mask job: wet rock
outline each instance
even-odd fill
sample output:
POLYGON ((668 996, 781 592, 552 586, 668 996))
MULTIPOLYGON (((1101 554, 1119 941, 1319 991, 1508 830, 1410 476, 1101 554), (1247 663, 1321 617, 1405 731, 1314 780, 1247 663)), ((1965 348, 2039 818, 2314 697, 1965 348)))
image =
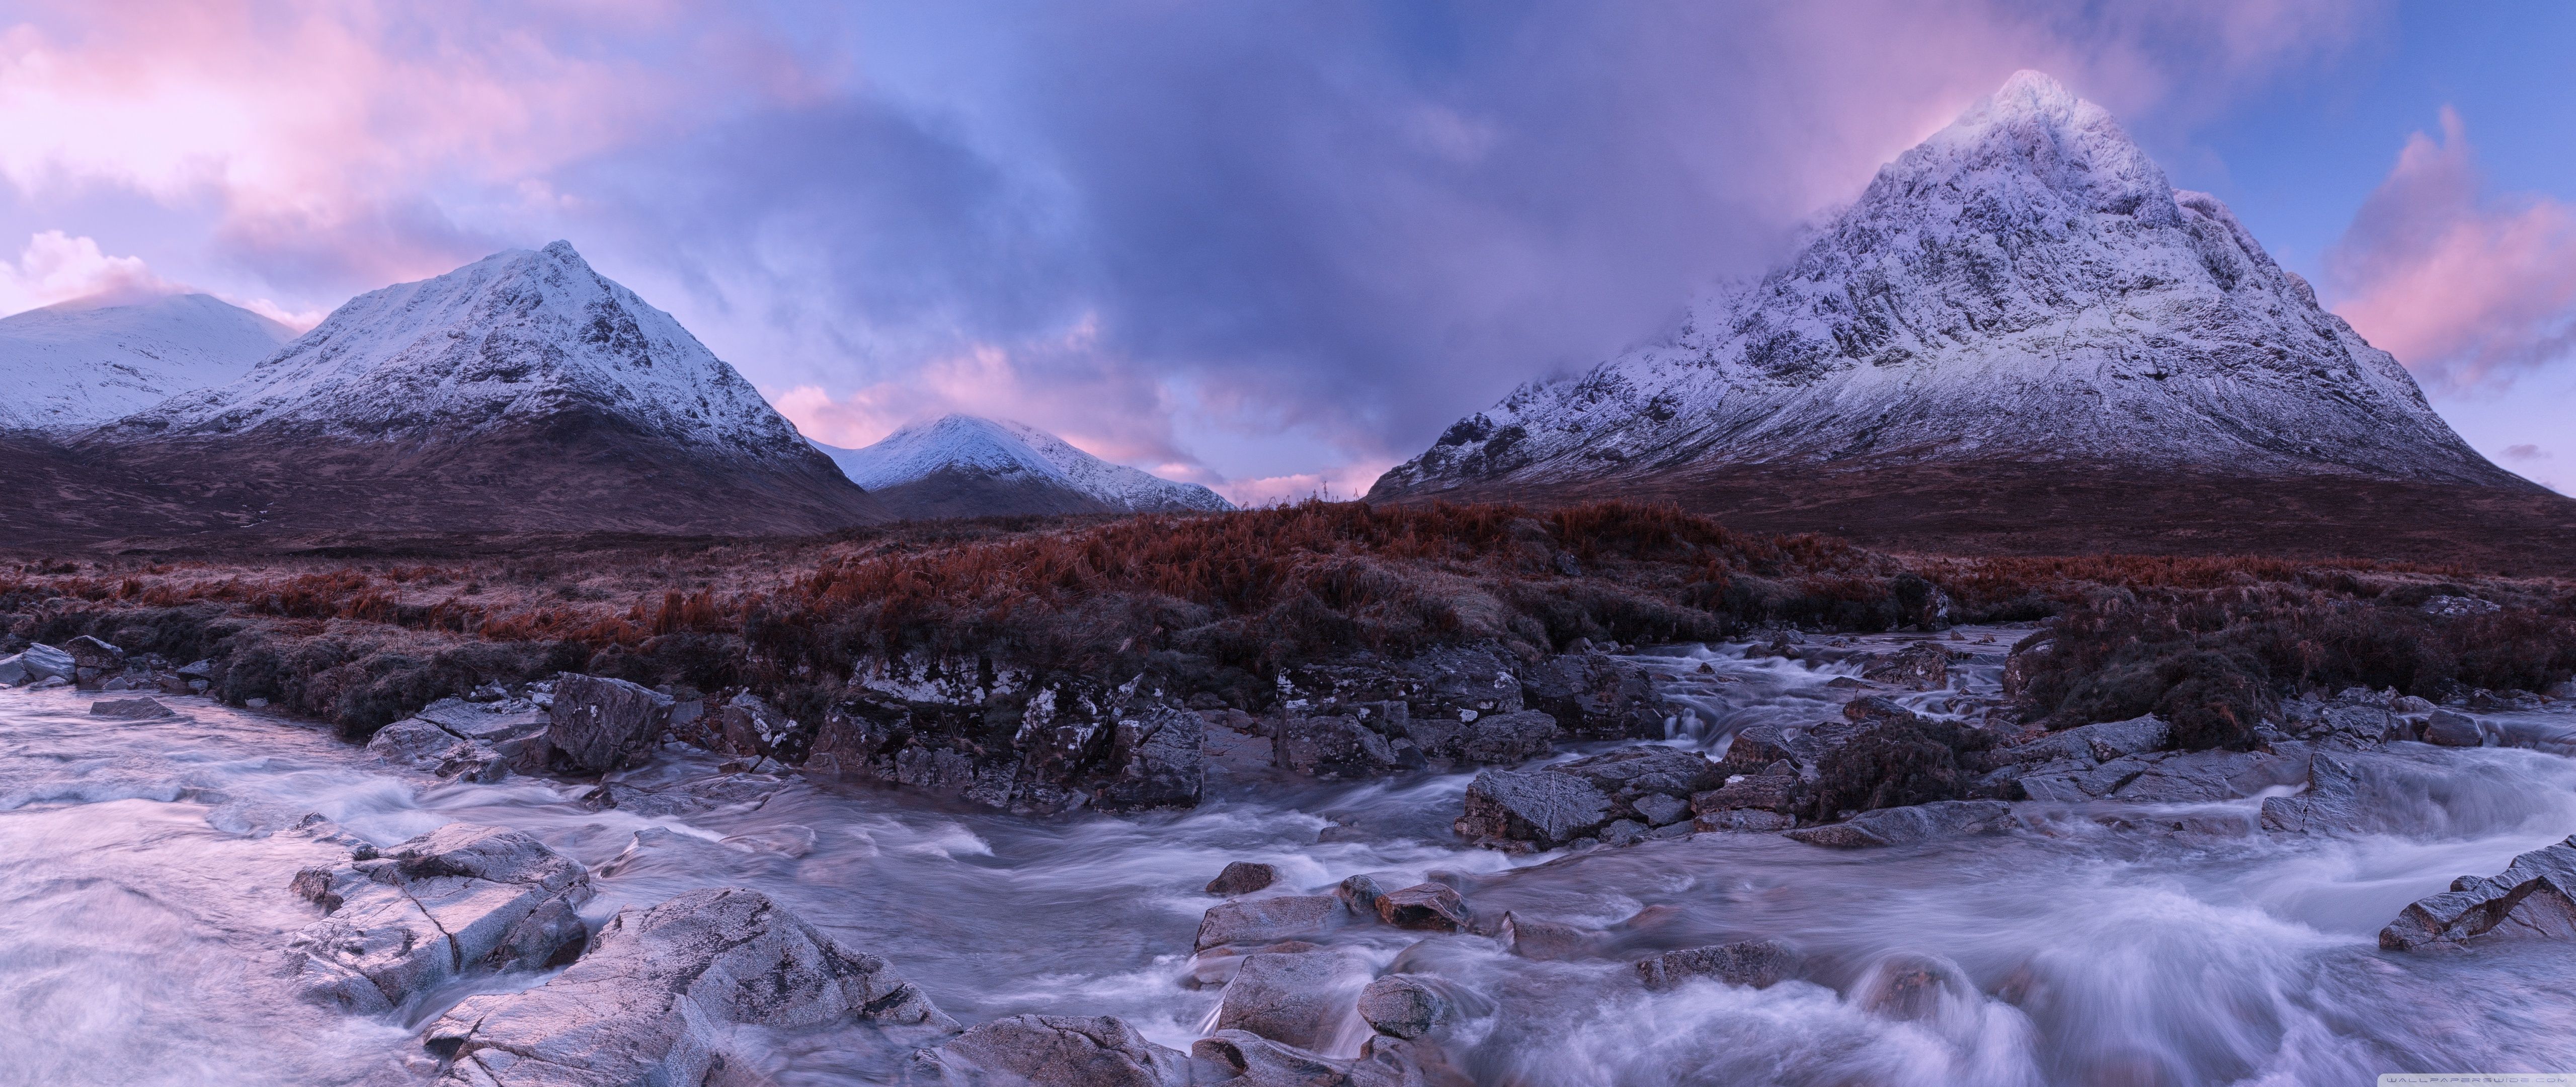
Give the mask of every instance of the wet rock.
POLYGON ((1657 795, 1686 801, 1697 793, 1720 787, 1726 777, 1717 764, 1695 751, 1657 745, 1637 745, 1548 767, 1545 772, 1575 777, 1592 785, 1610 799, 1612 818, 1638 816, 1635 801, 1657 795))
POLYGON ((2161 750, 2171 744, 2171 725, 2151 714, 2123 721, 2097 723, 2055 732, 2027 743, 1993 752, 1989 760, 1995 764, 2036 764, 2067 759, 2107 762, 2126 756, 2161 750))
POLYGON ((1196 807, 1203 789, 1206 770, 1203 749, 1206 733, 1206 721, 1196 713, 1159 704, 1147 706, 1135 716, 1121 717, 1114 728, 1108 762, 1113 774, 1098 786, 1093 799, 1096 807, 1109 812, 1196 807))
POLYGON ((288 971, 306 998, 363 1013, 380 1013, 471 971, 533 969, 555 964, 578 952, 586 932, 575 911, 592 893, 585 869, 524 834, 490 827, 453 824, 337 869, 308 869, 297 874, 292 889, 324 910, 326 917, 301 931, 289 944, 288 971))
POLYGON ((772 758, 788 763, 801 762, 812 746, 813 732, 764 700, 746 691, 733 696, 712 712, 702 712, 692 720, 681 722, 683 705, 675 703, 669 724, 680 737, 714 751, 753 759, 772 758))
POLYGON ((1600 653, 1578 652, 1554 656, 1527 670, 1520 678, 1524 705, 1548 713, 1566 734, 1587 739, 1662 739, 1667 710, 1652 673, 1639 666, 1600 653))
POLYGON ((1269 887, 1279 880, 1279 872, 1275 866, 1265 863, 1236 861, 1228 864, 1222 872, 1205 887, 1206 894, 1231 897, 1255 892, 1269 887))
POLYGON ((1807 806, 1809 790, 1805 781, 1787 760, 1779 760, 1759 773, 1730 776, 1719 788, 1692 795, 1689 807, 1703 816, 1727 811, 1750 810, 1790 815, 1807 806))
POLYGON ((1922 1021, 1948 1018, 1944 1013, 1950 1009, 1971 1007, 1982 1000, 1982 995, 1960 967, 1946 959, 1931 955, 1897 954, 1882 960, 1866 975, 1854 994, 1856 1004, 1865 1010, 1899 1021, 1922 1021))
POLYGON ((2448 710, 2435 710, 2427 717, 2423 732, 2424 741, 2435 745, 2455 747, 2474 747, 2483 745, 2484 734, 2479 722, 2475 718, 2448 710))
POLYGON ((1131 1026, 1116 1017, 1021 1015, 977 1025, 936 1048, 916 1051, 909 1060, 904 1083, 945 1087, 998 1087, 1024 1083, 1036 1087, 1187 1087, 1194 1079, 1187 1055, 1149 1042, 1131 1026))
POLYGON ((1440 989, 1418 977, 1409 975, 1392 975, 1374 980, 1363 989, 1357 1004, 1358 1014, 1378 1033, 1404 1039, 1421 1038, 1452 1017, 1454 1008, 1440 989))
POLYGON ((524 699, 480 703, 450 698, 433 702, 413 715, 459 738, 481 745, 503 759, 510 770, 523 773, 537 773, 547 768, 552 754, 547 735, 551 719, 550 711, 524 699))
POLYGON ((42 643, 34 643, 19 653, 0 659, 0 682, 34 684, 49 679, 61 679, 67 682, 74 677, 77 668, 71 655, 59 648, 42 643))
POLYGON ((90 635, 81 635, 63 643, 62 650, 72 659, 75 669, 95 669, 101 672, 122 670, 127 653, 122 648, 90 635))
POLYGON ((1797 820, 1791 815, 1771 811, 1752 809, 1739 809, 1703 813, 1690 824, 1695 832, 1765 833, 1786 830, 1795 826, 1797 820))
POLYGON ((1949 651, 1929 641, 1916 643, 1896 652, 1869 656, 1862 667, 1862 677, 1867 680, 1918 691, 1938 690, 1948 686, 1948 670, 1951 660, 1949 651))
POLYGON ((1472 1082, 1449 1067, 1436 1046, 1384 1036, 1373 1037, 1357 1060, 1330 1057, 1235 1029, 1217 1032, 1194 1043, 1191 1056, 1208 1070, 1206 1082, 1222 1083, 1223 1087, 1472 1087, 1472 1082))
POLYGON ((414 717, 381 727, 368 741, 367 752, 394 764, 441 776, 481 782, 495 781, 508 773, 508 761, 498 753, 475 742, 457 736, 428 721, 414 717))
POLYGON ((2326 753, 2316 753, 2310 761, 2309 788, 2296 795, 2266 798, 2262 803, 2260 821, 2265 830, 2280 833, 2310 833, 2348 831, 2359 827, 2370 818, 2368 807, 2360 795, 2360 785, 2347 761, 2326 753))
POLYGON ((1466 792, 1463 816, 1454 823, 1454 831, 1473 844, 1504 848, 1535 846, 1542 848, 1558 846, 1596 831, 1611 819, 1612 798, 1584 778, 1550 771, 1486 771, 1479 773, 1466 792))
POLYGON ((1457 891, 1440 883, 1423 883, 1379 895, 1374 902, 1374 910, 1383 922, 1399 928, 1451 932, 1462 931, 1469 926, 1468 912, 1457 891))
POLYGON ((1480 764, 1513 764, 1543 757, 1553 753, 1553 741, 1559 731, 1556 719, 1544 711, 1523 711, 1511 713, 1483 715, 1466 727, 1456 746, 1456 757, 1466 762, 1480 764))
POLYGON ((1632 807, 1645 822, 1652 826, 1662 826, 1676 823, 1688 818, 1693 813, 1693 803, 1680 798, 1661 794, 1651 794, 1634 800, 1632 807))
POLYGON ((2464 876, 2454 881, 2449 892, 2430 896, 2408 906, 2379 936, 2380 947, 2389 950, 2414 950, 2467 944, 2536 939, 2576 940, 2576 836, 2565 841, 2520 855, 2502 872, 2492 877, 2464 876))
POLYGON ((2156 766, 2159 760, 2154 756, 2129 756, 2115 759, 2095 765, 2064 761, 2043 766, 2043 772, 2020 776, 2017 781, 2023 795, 2032 800, 2066 803, 2075 803, 2110 796, 2156 766))
POLYGON ((1282 896, 1221 903, 1205 912, 1194 942, 1195 951, 1226 945, 1262 945, 1325 931, 1340 924, 1348 915, 1342 899, 1334 895, 1282 896))
POLYGON ((1659 991, 1675 988, 1694 978, 1710 978, 1726 984, 1765 988, 1795 976, 1800 957, 1787 945, 1777 940, 1757 940, 1671 951, 1637 961, 1636 968, 1646 988, 1659 991))
POLYGON ((1335 894, 1343 900, 1351 911, 1372 914, 1376 913, 1376 901, 1385 894, 1383 882, 1374 874, 1358 874, 1346 878, 1337 886, 1335 894))
POLYGON ((556 681, 551 703, 548 739, 556 769, 576 774, 598 774, 621 768, 639 759, 655 745, 667 726, 674 700, 668 696, 623 680, 568 673, 556 681))
POLYGON ((2255 795, 2268 787, 2301 783, 2308 778, 2309 749, 2302 743, 2289 743, 2271 751, 2242 752, 2215 750, 2169 753, 2111 794, 2114 799, 2140 803, 2211 803, 2255 795))
POLYGON ((212 679, 218 667, 212 659, 200 659, 178 668, 174 671, 180 676, 192 679, 212 679))
POLYGON ((1386 738, 1357 719, 1344 716, 1288 717, 1281 720, 1276 740, 1278 764, 1300 775, 1328 779, 1378 777, 1401 767, 1401 759, 1386 738))
POLYGON ((1834 848, 1867 848, 1910 844, 1941 838, 1999 832, 2011 824, 2011 806, 1997 801, 1970 800, 1938 802, 1864 812, 1845 822, 1788 831, 1786 836, 1810 844, 1834 848))
POLYGON ((1515 955, 1539 961, 1558 961, 1595 956, 1607 945, 1608 936, 1599 931, 1507 912, 1502 923, 1501 940, 1515 955))
POLYGON ((1221 1030, 1243 1030, 1282 1043, 1312 1049, 1328 1046, 1365 975, 1358 963, 1347 955, 1324 950, 1290 953, 1258 953, 1247 956, 1223 991, 1215 1025, 1221 1030))
POLYGON ((439 1019, 425 1041, 445 1061, 444 1083, 535 1087, 565 1084, 705 1084, 724 1070, 751 1064, 732 1048, 755 1028, 809 1034, 868 1025, 948 1031, 956 1025, 883 959, 850 951, 756 891, 715 887, 685 894, 655 906, 623 910, 603 927, 588 953, 544 985, 523 992, 469 996, 439 1019))
POLYGON ((93 703, 89 711, 92 716, 105 717, 124 720, 146 720, 177 717, 176 712, 151 697, 102 700, 93 703))

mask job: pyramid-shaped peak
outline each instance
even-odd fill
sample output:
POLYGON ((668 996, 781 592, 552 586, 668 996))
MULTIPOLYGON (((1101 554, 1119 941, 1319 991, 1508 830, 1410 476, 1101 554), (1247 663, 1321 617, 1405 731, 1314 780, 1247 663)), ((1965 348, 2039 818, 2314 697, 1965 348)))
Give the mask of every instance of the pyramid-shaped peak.
POLYGON ((2054 78, 2037 70, 2023 69, 2013 73, 1987 101, 1990 110, 2001 113, 2065 116, 2088 104, 2054 78))

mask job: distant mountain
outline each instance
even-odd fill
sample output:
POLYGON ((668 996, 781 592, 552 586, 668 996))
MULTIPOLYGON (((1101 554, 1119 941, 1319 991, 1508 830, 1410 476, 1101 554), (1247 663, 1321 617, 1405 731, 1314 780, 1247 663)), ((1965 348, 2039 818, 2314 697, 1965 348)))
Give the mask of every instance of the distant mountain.
POLYGON ((128 497, 126 514, 92 512, 85 534, 215 541, 248 535, 315 541, 588 532, 696 535, 810 533, 886 519, 880 504, 850 483, 745 381, 669 316, 591 269, 569 244, 558 241, 541 250, 502 252, 436 278, 373 291, 344 304, 307 335, 225 385, 184 393, 73 438, 62 471, 91 466, 88 486, 128 497))
POLYGON ((897 516, 911 519, 1026 514, 1114 513, 1230 510, 1233 505, 1204 486, 1168 480, 1095 457, 1046 432, 1019 423, 956 414, 908 425, 863 449, 844 449, 816 443, 853 482, 866 489, 897 516))
POLYGON ((1676 336, 1563 379, 1533 383, 1454 425, 1429 449, 1380 478, 1370 499, 1508 497, 1547 500, 1619 494, 1680 501, 1771 530, 1823 530, 1894 542, 1959 543, 1971 537, 2005 549, 2208 548, 2249 540, 2212 501, 2253 498, 2258 518, 2355 517, 2354 485, 2388 483, 2372 493, 2429 496, 2463 486, 2554 509, 2538 488, 2481 458, 2431 409, 2405 368, 2321 307, 2308 284, 2279 265, 2216 197, 2176 189, 2105 111, 2038 73, 2023 71, 1952 124, 1882 169, 1862 195, 1787 263, 1755 283, 1695 305, 1676 336))
POLYGON ((204 294, 183 294, 128 305, 75 300, 0 319, 0 429, 75 430, 93 426, 151 406, 175 394, 230 382, 296 337, 289 327, 204 294))

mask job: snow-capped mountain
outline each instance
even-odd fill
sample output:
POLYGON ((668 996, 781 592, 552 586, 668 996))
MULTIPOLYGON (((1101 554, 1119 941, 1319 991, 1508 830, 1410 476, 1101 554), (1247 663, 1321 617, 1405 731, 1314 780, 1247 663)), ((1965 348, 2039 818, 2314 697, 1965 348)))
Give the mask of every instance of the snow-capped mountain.
POLYGON ((952 414, 937 419, 909 424, 864 449, 843 449, 816 442, 850 480, 870 492, 899 516, 918 518, 1051 513, 1218 511, 1234 508, 1205 486, 1164 479, 1134 468, 1103 461, 1042 430, 1015 422, 952 414))
POLYGON ((593 270, 566 242, 499 253, 438 277, 370 292, 339 307, 312 331, 226 384, 181 394, 78 436, 73 443, 84 457, 189 498, 148 504, 170 527, 125 526, 132 535, 230 531, 316 536, 603 531, 678 534, 804 533, 885 519, 878 503, 850 483, 741 377, 672 318, 593 270))
POLYGON ((2320 307, 2307 282, 2280 267, 2217 198, 2176 189, 2105 111, 2037 72, 2021 72, 1942 131, 1881 169, 1864 194, 1788 262, 1757 282, 1695 305, 1676 336, 1565 379, 1530 384, 1450 428, 1431 449, 1379 479, 1371 498, 1650 478, 1717 465, 2081 464, 2248 475, 2322 475, 2528 488, 2475 453, 2432 411, 2404 367, 2320 307))
POLYGON ((101 304, 94 300, 74 300, 0 319, 0 429, 72 430, 93 426, 148 407, 176 394, 231 382, 296 336, 287 326, 204 294, 182 294, 131 304, 101 304))

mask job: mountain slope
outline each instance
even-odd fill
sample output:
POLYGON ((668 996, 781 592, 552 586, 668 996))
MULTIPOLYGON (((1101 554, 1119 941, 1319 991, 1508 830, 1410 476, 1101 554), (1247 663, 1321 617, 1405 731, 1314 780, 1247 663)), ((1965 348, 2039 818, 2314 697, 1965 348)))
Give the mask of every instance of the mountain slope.
POLYGON ((567 243, 557 242, 541 250, 503 252, 433 279, 373 291, 343 305, 307 335, 224 386, 184 393, 70 441, 72 461, 96 468, 96 481, 143 480, 169 500, 93 530, 204 543, 249 536, 314 541, 582 532, 682 535, 811 533, 885 519, 881 507, 802 440, 750 385, 670 317, 590 268, 567 243))
MULTIPOLYGON (((2029 488, 2064 472, 2249 480, 2338 480, 2494 488, 2540 499, 2541 490, 2479 457, 2433 412, 2404 368, 2320 307, 2308 284, 2279 265, 2215 197, 2175 189, 2107 114, 2038 73, 2021 72, 1951 125, 1882 169, 1861 197, 1791 260, 1754 284, 1695 305, 1677 336, 1565 379, 1531 384, 1450 428, 1431 449, 1380 478, 1370 497, 1543 495, 1606 485, 1682 498, 1755 473, 1774 484, 1802 472, 1863 496, 1868 473, 1974 467, 1948 485, 2029 488)), ((1779 527, 1836 529, 1788 517, 1779 527)))
POLYGON ((851 481, 868 490, 898 516, 909 518, 960 517, 1024 514, 1118 513, 1232 509, 1232 505, 1204 486, 1163 479, 1137 469, 1104 461, 1044 431, 1014 422, 955 414, 912 424, 863 449, 843 449, 818 443, 851 481))
POLYGON ((0 318, 0 429, 72 430, 93 426, 148 407, 178 393, 228 383, 296 337, 289 327, 204 294, 185 294, 132 304, 102 305, 78 300, 0 318))

